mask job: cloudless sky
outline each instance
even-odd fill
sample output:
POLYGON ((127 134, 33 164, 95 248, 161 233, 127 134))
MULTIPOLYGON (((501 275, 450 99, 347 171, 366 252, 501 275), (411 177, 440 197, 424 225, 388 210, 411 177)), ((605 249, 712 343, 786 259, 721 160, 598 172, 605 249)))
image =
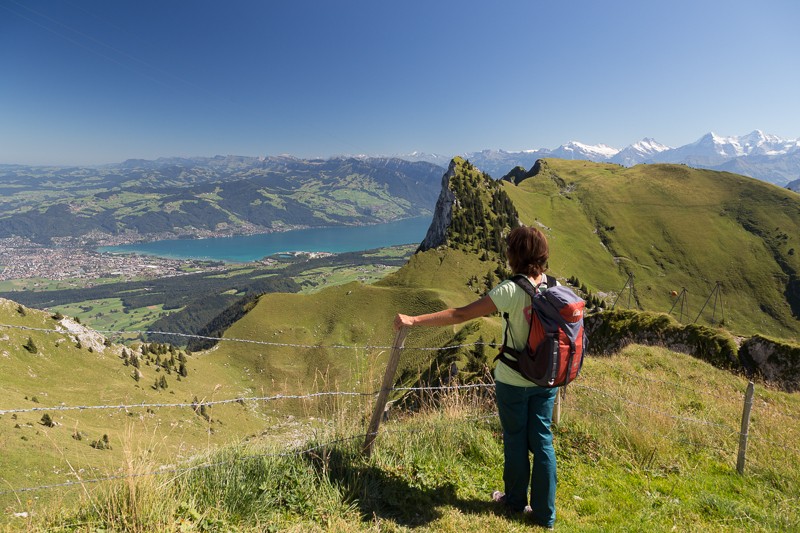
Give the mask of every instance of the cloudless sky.
POLYGON ((489 148, 511 150, 554 148, 570 140, 622 148, 647 136, 672 147, 690 143, 709 131, 728 136, 745 134, 757 129, 789 139, 800 137, 800 2, 793 0, 516 0, 491 2, 467 0, 223 0, 0 0, 0 163, 41 164, 96 164, 172 156, 261 155, 291 154, 302 158, 346 154, 391 155, 419 150, 448 156, 489 148))

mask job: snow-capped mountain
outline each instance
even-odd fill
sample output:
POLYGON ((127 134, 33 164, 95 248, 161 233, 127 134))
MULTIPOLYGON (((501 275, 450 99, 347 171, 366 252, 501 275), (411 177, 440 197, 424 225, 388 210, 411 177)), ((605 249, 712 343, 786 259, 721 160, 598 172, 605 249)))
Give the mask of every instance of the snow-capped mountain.
POLYGON ((566 159, 585 159, 597 162, 607 161, 621 151, 604 144, 594 145, 588 145, 575 141, 571 141, 563 145, 552 151, 551 157, 566 159))
MULTIPOLYGON (((537 159, 548 157, 568 159, 583 159, 598 162, 607 162, 630 166, 643 163, 678 163, 696 167, 733 172, 783 186, 800 178, 800 139, 788 140, 756 130, 746 135, 725 137, 711 132, 692 143, 676 148, 670 148, 651 138, 646 138, 621 150, 603 144, 589 145, 575 141, 571 141, 553 150, 544 149, 518 151, 490 150, 460 154, 482 170, 497 178, 503 176, 516 166, 530 169, 537 159)), ((430 162, 446 168, 450 157, 415 152, 413 160, 430 162)), ((406 159, 410 156, 397 156, 406 159)))
POLYGON ((610 162, 616 163, 625 166, 631 166, 649 161, 655 157, 660 153, 671 149, 671 148, 658 142, 651 138, 644 138, 644 139, 623 149, 610 158, 610 162))
POLYGON ((447 168, 452 157, 434 153, 428 153, 419 151, 415 151, 408 154, 395 154, 388 157, 401 159, 412 162, 427 162, 447 168))
POLYGON ((705 135, 695 142, 662 153, 655 159, 659 162, 682 163, 707 167, 721 165, 735 158, 757 156, 782 156, 798 149, 799 140, 785 140, 773 135, 765 134, 758 129, 749 134, 741 136, 724 137, 711 132, 705 135))

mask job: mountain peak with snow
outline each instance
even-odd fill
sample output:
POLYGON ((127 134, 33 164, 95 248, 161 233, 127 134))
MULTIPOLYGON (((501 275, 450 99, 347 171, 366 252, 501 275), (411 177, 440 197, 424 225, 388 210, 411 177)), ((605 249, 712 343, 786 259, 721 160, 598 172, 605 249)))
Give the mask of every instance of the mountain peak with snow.
MULTIPOLYGON (((549 157, 566 159, 616 163, 625 166, 632 166, 643 163, 671 163, 684 164, 699 168, 707 168, 744 174, 779 185, 784 185, 800 177, 800 139, 787 140, 757 129, 747 134, 739 136, 724 136, 711 131, 694 142, 675 148, 663 144, 648 136, 620 150, 604 144, 591 145, 572 140, 553 150, 543 148, 531 150, 509 151, 501 149, 489 149, 461 154, 479 168, 494 176, 501 176, 516 166, 531 168, 537 159, 549 157)), ((407 160, 426 161, 445 167, 451 158, 435 154, 416 153, 399 157, 407 160)))
POLYGON ((625 166, 633 166, 650 160, 659 153, 670 150, 671 148, 658 142, 654 138, 645 137, 645 138, 625 148, 610 158, 610 161, 625 166))
POLYGON ((586 159, 597 162, 608 160, 618 153, 619 149, 614 148, 604 144, 593 145, 589 145, 576 141, 571 141, 560 146, 552 152, 551 156, 566 159, 586 159))

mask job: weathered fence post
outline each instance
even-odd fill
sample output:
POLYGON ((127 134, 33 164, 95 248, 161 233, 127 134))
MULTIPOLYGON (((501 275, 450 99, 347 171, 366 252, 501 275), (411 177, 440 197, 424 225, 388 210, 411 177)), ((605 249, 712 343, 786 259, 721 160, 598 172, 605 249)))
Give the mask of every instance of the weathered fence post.
POLYGON ((383 379, 382 385, 376 402, 363 447, 363 453, 366 457, 370 457, 373 442, 377 436, 380 423, 383 416, 389 393, 392 388, 394 378, 405 339, 408 333, 408 327, 402 327, 397 333, 383 379))
POLYGON ((752 405, 754 390, 754 384, 751 380, 748 385, 746 392, 743 412, 741 426, 739 445, 737 464, 737 470, 740 475, 743 474, 744 470, 748 437, 749 422, 752 405))

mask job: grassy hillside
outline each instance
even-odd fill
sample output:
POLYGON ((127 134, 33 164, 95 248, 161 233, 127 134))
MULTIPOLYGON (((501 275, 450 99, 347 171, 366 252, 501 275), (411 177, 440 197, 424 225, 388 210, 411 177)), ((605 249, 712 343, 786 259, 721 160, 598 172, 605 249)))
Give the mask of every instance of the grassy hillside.
MULTIPOLYGON (((311 438, 294 444, 254 441, 180 463, 178 471, 154 476, 159 463, 145 457, 132 461, 124 472, 138 477, 84 487, 77 504, 55 506, 30 500, 10 503, 8 510, 34 512, 26 518, 5 517, 13 529, 45 530, 216 531, 531 531, 522 517, 505 515, 490 502, 491 491, 502 487, 502 445, 491 393, 465 391, 445 394, 413 416, 393 416, 383 426, 370 459, 360 454, 364 428, 361 421, 364 405, 340 409, 333 424, 311 438)), ((559 472, 556 531, 793 531, 800 527, 800 455, 796 438, 800 429, 800 397, 757 386, 752 414, 745 475, 736 474, 738 432, 746 380, 687 356, 656 348, 633 346, 612 357, 587 359, 580 380, 570 385, 554 433, 559 472)))
MULTIPOLYGON (((304 391, 313 383, 345 390, 370 390, 378 383, 394 337, 392 322, 397 312, 419 313, 467 303, 476 297, 476 291, 485 292, 485 285, 472 289, 464 282, 471 277, 483 277, 496 265, 480 260, 475 255, 453 250, 442 250, 415 254, 404 268, 373 285, 356 282, 326 289, 313 294, 264 294, 254 309, 225 332, 225 339, 244 339, 277 344, 269 345, 224 341, 205 356, 236 380, 245 379, 253 390, 304 391)), ((422 330, 406 343, 407 349, 401 362, 400 371, 402 375, 415 376, 426 369, 435 355, 416 348, 443 346, 454 338, 455 327, 438 330, 422 330)), ((486 328, 499 338, 498 320, 486 319, 486 328)))
MULTIPOLYGON (((266 427, 285 427, 287 432, 302 429, 288 423, 286 416, 270 417, 258 401, 216 405, 205 410, 207 418, 189 404, 250 396, 253 390, 239 380, 228 378, 204 355, 188 355, 185 376, 156 364, 154 355, 149 358, 142 355, 138 346, 130 347, 119 345, 67 318, 56 321, 51 315, 0 298, 0 414, 0 492, 13 488, 63 483, 112 475, 130 461, 148 457, 161 464, 183 461, 219 446, 241 441, 259 433, 266 427), (124 364, 122 353, 139 355, 139 368, 124 364), (108 435, 110 449, 93 448, 91 443, 103 440, 108 435), (55 423, 51 427, 42 422, 45 414, 55 423), (81 406, 108 406, 101 409, 74 409, 81 406), (186 404, 186 407, 157 407, 165 404, 186 404), (167 388, 153 386, 162 379, 167 388), (133 406, 125 409, 113 408, 120 405, 133 406)), ((0 495, 1 508, 16 498, 13 494, 0 495)))
MULTIPOLYGON (((668 312, 675 302, 670 293, 687 288, 690 319, 695 319, 719 280, 722 284, 722 304, 717 304, 716 323, 740 335, 759 333, 797 340, 800 333, 800 195, 744 176, 672 165, 641 165, 631 168, 580 161, 545 160, 518 184, 503 182, 523 223, 540 226, 551 241, 551 271, 564 276, 575 275, 592 291, 605 294, 612 303, 625 286, 629 275, 634 275, 633 303, 641 309, 668 312), (723 309, 725 322, 720 324, 723 309)), ((713 299, 698 322, 711 324, 713 299)), ((628 305, 627 288, 618 305, 628 305)))

